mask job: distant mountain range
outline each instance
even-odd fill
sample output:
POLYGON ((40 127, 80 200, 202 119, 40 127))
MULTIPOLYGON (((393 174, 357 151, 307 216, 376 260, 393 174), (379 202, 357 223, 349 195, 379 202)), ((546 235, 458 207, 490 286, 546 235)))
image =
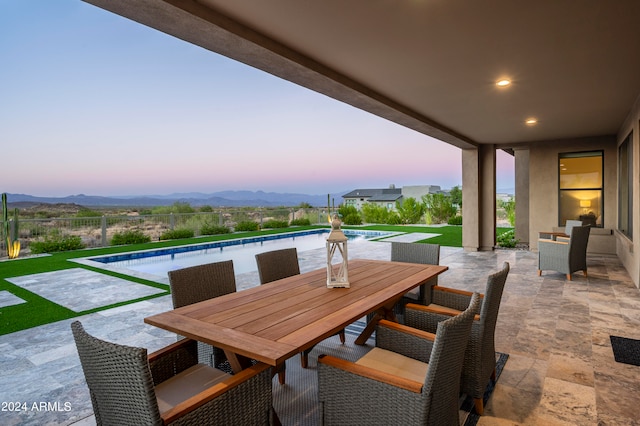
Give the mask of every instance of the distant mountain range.
POLYGON ((514 195, 515 193, 515 188, 513 187, 509 187, 511 188, 497 188, 496 191, 497 194, 503 194, 514 195))
MULTIPOLYGON (((206 205, 214 207, 263 207, 296 206, 302 203, 307 203, 315 207, 327 206, 327 195, 314 195, 290 193, 281 193, 258 191, 222 191, 208 194, 195 192, 187 193, 177 193, 166 195, 120 196, 114 197, 94 196, 82 194, 59 197, 40 197, 23 194, 7 194, 8 204, 13 205, 20 203, 44 203, 48 204, 71 203, 89 207, 147 207, 171 205, 176 202, 184 202, 196 207, 206 205)), ((342 195, 349 191, 345 191, 329 195, 337 206, 342 202, 342 195)))

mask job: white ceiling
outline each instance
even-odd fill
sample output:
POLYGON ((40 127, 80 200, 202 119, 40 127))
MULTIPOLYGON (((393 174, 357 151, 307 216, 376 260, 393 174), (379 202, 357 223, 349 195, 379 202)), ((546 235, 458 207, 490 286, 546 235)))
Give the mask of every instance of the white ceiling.
POLYGON ((616 134, 640 93, 640 0, 324 0, 320 1, 302 0, 142 0, 84 0, 124 16, 346 102, 463 148, 492 142, 504 147, 536 141, 616 134), (505 76, 513 81, 511 87, 500 89, 494 83, 505 76), (533 127, 523 124, 528 117, 536 117, 540 122, 533 127))

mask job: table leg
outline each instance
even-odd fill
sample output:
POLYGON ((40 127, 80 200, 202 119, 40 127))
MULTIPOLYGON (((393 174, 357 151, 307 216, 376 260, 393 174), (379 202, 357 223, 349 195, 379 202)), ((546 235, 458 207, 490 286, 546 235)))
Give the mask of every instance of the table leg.
POLYGON ((272 405, 271 412, 271 416, 272 426, 282 426, 282 424, 273 406, 272 405))
POLYGON ((281 385, 285 384, 286 378, 286 365, 284 361, 282 364, 279 364, 274 367, 273 366, 272 372, 273 370, 273 375, 278 374, 278 378, 279 382, 281 385))
POLYGON ((385 306, 377 310, 375 314, 358 338, 355 340, 355 344, 360 345, 364 345, 369 338, 375 330, 376 326, 381 319, 386 319, 394 322, 398 322, 393 309, 394 303, 385 306))
MULTIPOLYGON (((251 366, 252 364, 252 360, 244 356, 225 350, 225 354, 234 373, 237 373, 251 366)), ((278 374, 280 384, 285 384, 285 379, 286 365, 283 361, 283 363, 276 366, 272 368, 273 375, 278 374)))
POLYGON ((234 373, 238 373, 244 369, 250 367, 252 364, 250 359, 227 350, 224 350, 226 356, 229 362, 234 373))

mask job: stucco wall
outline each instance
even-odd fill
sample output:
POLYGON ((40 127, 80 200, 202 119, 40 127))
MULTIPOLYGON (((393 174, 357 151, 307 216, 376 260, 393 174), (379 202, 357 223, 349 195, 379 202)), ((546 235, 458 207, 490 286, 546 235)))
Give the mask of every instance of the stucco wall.
POLYGON ((631 240, 624 235, 616 231, 614 235, 616 243, 616 252, 635 283, 636 287, 640 287, 640 96, 638 96, 634 107, 625 122, 621 127, 617 137, 617 146, 633 131, 633 232, 631 240))
POLYGON ((480 210, 479 208, 481 195, 478 175, 480 170, 479 157, 479 153, 477 149, 464 149, 462 153, 462 215, 464 219, 462 230, 462 244, 465 251, 478 251, 480 247, 480 237, 481 233, 480 226, 480 210))
POLYGON ((537 142, 530 145, 529 156, 529 195, 529 226, 530 248, 536 251, 539 231, 556 229, 562 224, 558 224, 558 157, 560 153, 604 150, 604 209, 603 218, 604 229, 594 229, 589 242, 588 252, 615 254, 615 240, 613 234, 617 221, 617 159, 616 138, 612 136, 578 139, 537 142))
POLYGON ((517 199, 516 197, 515 238, 523 243, 529 244, 530 239, 529 228, 529 174, 529 148, 514 148, 515 160, 515 180, 517 199))
POLYGON ((476 149, 462 150, 463 179, 462 192, 462 214, 464 221, 462 240, 463 247, 466 251, 493 250, 495 243, 496 205, 496 173, 495 168, 496 160, 495 145, 483 145, 476 149))

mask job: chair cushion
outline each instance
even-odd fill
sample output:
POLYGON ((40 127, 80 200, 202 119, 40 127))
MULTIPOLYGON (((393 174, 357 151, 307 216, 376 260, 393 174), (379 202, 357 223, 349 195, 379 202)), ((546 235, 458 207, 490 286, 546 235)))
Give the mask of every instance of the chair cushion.
POLYGON ((222 371, 203 364, 196 364, 186 370, 155 386, 155 391, 159 409, 161 414, 176 406, 176 405, 232 376, 222 371))
POLYGON ((412 380, 420 383, 424 383, 427 374, 428 364, 391 351, 375 347, 355 363, 364 366, 388 373, 397 376, 412 380))

